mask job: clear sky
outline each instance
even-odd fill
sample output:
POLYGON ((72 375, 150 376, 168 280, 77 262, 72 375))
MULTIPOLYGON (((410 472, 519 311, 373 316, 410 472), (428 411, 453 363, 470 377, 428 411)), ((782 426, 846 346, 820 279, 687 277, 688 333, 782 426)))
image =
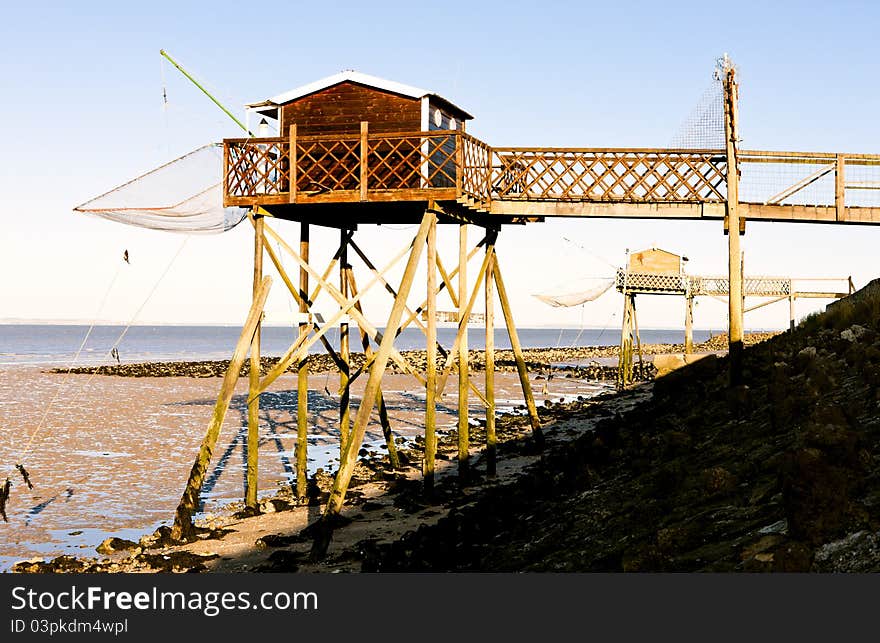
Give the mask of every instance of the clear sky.
MULTIPOLYGON (((235 125, 158 55, 164 47, 240 115, 243 105, 349 68, 439 92, 476 115, 468 131, 493 145, 664 147, 709 85, 716 58, 728 52, 740 70, 743 148, 880 153, 877 27, 880 8, 871 2, 741 2, 730 5, 701 2, 445 2, 75 2, 6 3, 0 28, 0 120, 4 139, 0 188, 5 199, 0 248, 0 318, 92 319, 128 248, 133 263, 123 267, 99 316, 127 322, 143 302, 183 242, 183 236, 137 229, 72 213, 73 206, 201 144, 240 134, 235 125)), ((534 299, 529 293, 582 288, 588 276, 609 276, 628 249, 658 246, 689 256, 688 272, 715 275, 726 271, 726 241, 719 222, 593 221, 563 221, 503 231, 498 247, 520 325, 618 325, 621 296, 611 293, 584 308, 552 309, 534 299)), ((140 321, 241 323, 250 298, 252 231, 244 225, 224 235, 191 237, 138 317, 140 321)), ((750 223, 743 243, 747 274, 852 275, 858 287, 877 275, 878 228, 750 223)), ((684 303, 671 297, 639 299, 640 326, 681 326, 684 303)), ((402 245, 413 230, 382 229, 359 232, 364 248, 376 248, 374 262, 382 264, 382 251, 402 245)), ((780 327, 787 324, 787 306, 779 304, 745 316, 748 327, 780 327)), ((697 305, 697 327, 724 328, 726 305, 707 299, 697 305)), ((338 232, 313 232, 313 254, 329 253, 338 232)), ((281 287, 270 296, 269 313, 290 307, 281 287)), ((456 235, 444 230, 441 250, 453 264, 456 235)), ((372 298, 367 313, 381 322, 381 301, 372 298)), ((828 302, 799 302, 799 317, 828 302)), ((278 229, 296 240, 297 225, 278 223, 278 229)))

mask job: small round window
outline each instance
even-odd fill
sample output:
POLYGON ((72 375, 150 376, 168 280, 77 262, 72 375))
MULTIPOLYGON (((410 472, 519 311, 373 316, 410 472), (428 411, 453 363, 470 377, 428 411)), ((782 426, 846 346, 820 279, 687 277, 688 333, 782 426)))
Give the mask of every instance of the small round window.
POLYGON ((434 122, 435 126, 440 127, 442 123, 442 113, 440 109, 435 109, 434 116, 434 122))
POLYGON ((455 130, 457 126, 456 120, 454 118, 450 118, 449 123, 449 129, 451 130, 455 130))

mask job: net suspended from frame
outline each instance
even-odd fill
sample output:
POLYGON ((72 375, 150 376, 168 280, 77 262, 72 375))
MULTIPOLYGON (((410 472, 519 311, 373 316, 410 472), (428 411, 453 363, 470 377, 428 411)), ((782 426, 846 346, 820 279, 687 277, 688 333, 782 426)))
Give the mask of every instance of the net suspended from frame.
POLYGON ((246 209, 237 207, 223 208, 222 164, 222 145, 211 142, 78 206, 74 210, 129 225, 163 231, 189 233, 221 233, 236 227, 246 216, 246 209))
POLYGON ((534 297, 547 304, 554 307, 570 307, 580 305, 597 299, 611 288, 615 280, 612 278, 601 280, 595 287, 585 290, 574 292, 558 294, 533 294, 534 297))

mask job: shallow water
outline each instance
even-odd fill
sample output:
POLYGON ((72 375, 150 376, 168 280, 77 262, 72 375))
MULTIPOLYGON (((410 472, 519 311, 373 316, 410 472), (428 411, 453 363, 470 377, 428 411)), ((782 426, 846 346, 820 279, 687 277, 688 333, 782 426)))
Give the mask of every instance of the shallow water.
MULTIPOLYGON (((0 463, 14 483, 7 509, 9 523, 0 523, 0 570, 6 571, 14 562, 36 556, 53 557, 61 554, 94 555, 94 548, 110 534, 134 540, 163 524, 169 525, 219 392, 220 378, 131 378, 44 373, 40 368, 20 366, 0 368, 0 463), (28 490, 13 466, 21 461, 30 473, 34 489, 28 490)), ((269 495, 295 478, 296 406, 295 376, 285 375, 261 399, 260 494, 269 495)), ((245 473, 246 403, 247 381, 240 380, 223 426, 203 490, 203 512, 220 512, 229 503, 242 500, 245 473)), ((338 401, 336 376, 321 374, 309 377, 309 472, 338 466, 338 401)), ((388 374, 383 388, 395 435, 410 439, 423 430, 424 390, 411 376, 388 374)), ((551 381, 532 381, 537 402, 567 400, 608 390, 603 385, 555 376, 551 381)), ((496 373, 496 393, 499 412, 511 411, 524 403, 515 373, 496 373)), ((457 401, 452 385, 438 405, 437 427, 455 427, 457 401)), ((375 415, 365 437, 366 447, 380 452, 384 437, 375 415)), ((353 390, 352 405, 356 408, 365 379, 360 377, 353 390)), ((483 417, 483 407, 472 404, 472 418, 483 417)))

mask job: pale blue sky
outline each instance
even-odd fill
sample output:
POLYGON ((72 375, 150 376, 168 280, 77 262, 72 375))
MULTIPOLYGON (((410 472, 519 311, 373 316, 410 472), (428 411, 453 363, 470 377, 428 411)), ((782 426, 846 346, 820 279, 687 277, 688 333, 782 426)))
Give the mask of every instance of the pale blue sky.
MULTIPOLYGON (((494 145, 585 146, 665 146, 710 83, 714 60, 727 51, 740 69, 742 146, 752 149, 880 152, 877 34, 880 12, 874 3, 740 2, 733 6, 701 2, 657 3, 465 2, 334 3, 148 2, 15 3, 4 7, 0 35, 0 109, 4 146, 0 187, 5 197, 5 223, 0 243, 0 318, 90 319, 95 313, 127 247, 134 261, 123 270, 100 316, 126 322, 138 308, 182 242, 181 236, 140 230, 71 213, 74 206, 162 162, 212 140, 239 135, 235 126, 167 63, 163 69, 170 107, 162 111, 162 47, 171 53, 240 115, 242 105, 349 68, 437 91, 476 115, 468 131, 494 145)), ((498 246, 521 324, 616 325, 621 301, 611 293, 584 309, 550 309, 528 294, 573 285, 583 276, 611 274, 607 264, 561 240, 565 236, 620 265, 626 250, 657 245, 689 256, 692 273, 720 273, 726 269, 726 241, 718 223, 564 221, 504 231, 498 246)), ((141 314, 141 321, 238 323, 245 316, 250 288, 251 230, 242 226, 224 235, 191 239, 141 314)), ((873 228, 750 223, 744 242, 746 272, 811 276, 852 274, 858 286, 877 275, 875 253, 880 231, 873 228)), ((682 322, 682 303, 671 298, 640 299, 641 326, 676 326, 682 322)), ((723 328, 725 305, 706 299, 695 313, 698 327, 723 328)), ((401 245, 411 230, 363 230, 365 247, 401 245)), ((747 316, 747 326, 784 326, 788 310, 781 303, 747 316)), ((331 251, 334 233, 314 233, 315 254, 331 251)), ((270 298, 270 309, 287 309, 281 288, 270 298)), ((454 253, 453 230, 442 237, 449 264, 454 253)), ((805 301, 798 304, 799 316, 825 303, 805 301)), ((381 307, 373 300, 367 310, 379 320, 381 307)), ((298 226, 278 224, 293 239, 298 226)))

